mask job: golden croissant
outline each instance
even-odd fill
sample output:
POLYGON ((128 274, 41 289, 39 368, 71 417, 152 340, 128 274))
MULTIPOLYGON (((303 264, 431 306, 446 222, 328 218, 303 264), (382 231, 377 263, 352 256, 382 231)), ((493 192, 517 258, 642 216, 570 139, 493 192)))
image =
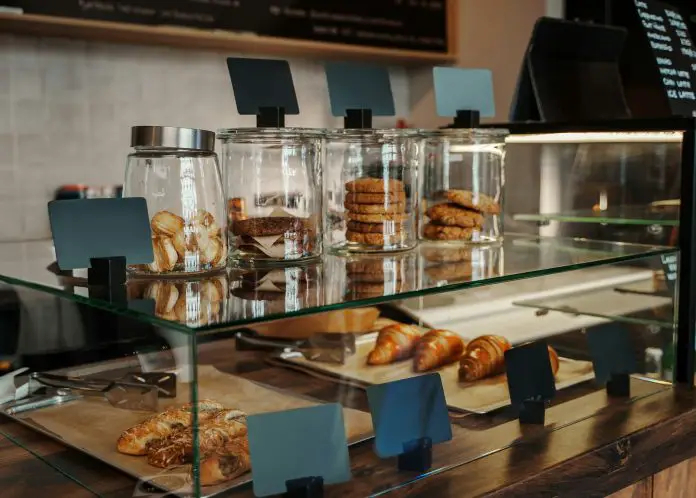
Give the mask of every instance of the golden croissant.
POLYGON ((382 365, 409 358, 413 355, 416 346, 423 333, 417 327, 403 324, 396 324, 384 327, 379 332, 374 349, 369 354, 367 360, 367 364, 372 365, 382 365))
POLYGON ((422 372, 443 366, 456 361, 460 358, 465 348, 465 343, 459 335, 447 330, 435 329, 428 332, 422 337, 417 346, 414 358, 414 370, 417 372, 422 372))
POLYGON ((511 348, 511 345, 507 339, 503 337, 494 335, 485 335, 472 340, 468 345, 463 355, 460 360, 459 375, 460 380, 467 381, 473 381, 500 374, 504 372, 505 368, 505 352, 511 348))
POLYGON ((548 349, 552 371, 554 376, 555 377, 559 369, 560 364, 559 357, 556 351, 550 346, 548 346, 548 349))

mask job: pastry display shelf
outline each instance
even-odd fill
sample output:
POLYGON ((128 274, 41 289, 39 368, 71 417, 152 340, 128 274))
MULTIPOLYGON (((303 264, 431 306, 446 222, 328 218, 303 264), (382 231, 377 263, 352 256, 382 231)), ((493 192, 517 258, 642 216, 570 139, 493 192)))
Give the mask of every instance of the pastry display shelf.
POLYGON ((554 221, 576 223, 588 223, 614 225, 636 225, 650 227, 656 226, 663 227, 679 227, 678 213, 654 211, 645 206, 623 206, 600 211, 595 211, 591 209, 574 210, 558 213, 522 213, 513 215, 513 219, 517 221, 530 221, 544 225, 554 221))
MULTIPOLYGON (((326 255, 317 264, 289 267, 297 275, 313 275, 305 280, 311 284, 295 289, 296 297, 291 303, 281 298, 279 306, 265 306, 261 297, 261 305, 245 306, 245 301, 255 303, 253 296, 248 300, 229 295, 227 309, 220 319, 202 326, 193 326, 162 318, 132 307, 89 297, 86 278, 56 272, 51 241, 0 244, 0 282, 29 288, 140 320, 158 326, 188 332, 219 330, 260 322, 333 310, 347 309, 426 295, 435 294, 623 262, 635 261, 655 255, 672 253, 676 250, 669 247, 562 238, 548 238, 524 235, 508 234, 500 247, 464 249, 460 246, 449 247, 422 245, 412 251, 382 255, 379 264, 388 267, 400 267, 399 285, 394 285, 395 279, 385 277, 383 283, 371 281, 370 288, 379 287, 380 292, 369 297, 349 291, 350 276, 346 274, 347 262, 374 262, 375 255, 351 256, 326 255), (450 256, 460 254, 469 250, 469 260, 453 262, 450 256), (437 278, 433 278, 433 270, 442 269, 437 278), (302 292, 312 294, 311 299, 303 299, 302 292)), ((227 279, 230 288, 234 288, 241 275, 248 275, 250 270, 231 269, 216 277, 227 279)), ((288 266, 279 270, 288 274, 288 266)))
POLYGON ((547 312, 559 312, 579 317, 584 316, 631 324, 653 326, 670 329, 674 327, 674 315, 673 300, 663 292, 654 292, 652 279, 627 285, 615 286, 592 290, 513 302, 515 306, 539 309, 537 315, 542 316, 547 312))

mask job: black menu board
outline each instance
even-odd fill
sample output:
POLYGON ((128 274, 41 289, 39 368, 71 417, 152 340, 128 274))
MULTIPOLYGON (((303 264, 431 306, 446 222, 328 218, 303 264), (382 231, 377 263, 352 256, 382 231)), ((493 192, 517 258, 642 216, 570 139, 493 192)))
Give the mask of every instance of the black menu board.
POLYGON ((678 10, 666 4, 652 0, 634 0, 640 22, 654 55, 662 84, 666 92, 672 113, 676 115, 692 115, 696 109, 696 51, 692 43, 686 22, 678 10))
POLYGON ((447 53, 447 0, 185 0, 0 0, 0 6, 19 7, 24 13, 151 25, 172 25, 217 30, 248 32, 260 35, 318 41, 443 53, 447 53))

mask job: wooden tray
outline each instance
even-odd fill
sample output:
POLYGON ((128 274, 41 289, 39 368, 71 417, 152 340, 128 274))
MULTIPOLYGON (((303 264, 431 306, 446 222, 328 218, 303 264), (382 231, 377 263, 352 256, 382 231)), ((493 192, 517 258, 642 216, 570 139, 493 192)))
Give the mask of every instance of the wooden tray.
MULTIPOLYGON (((366 364, 367 355, 372 350, 376 337, 372 336, 357 341, 355 354, 347 359, 344 365, 317 362, 305 359, 301 354, 293 352, 282 352, 278 358, 281 362, 307 372, 320 375, 361 387, 398 380, 417 375, 412 369, 412 359, 388 365, 370 366, 366 364)), ((448 406, 452 409, 482 414, 507 406, 510 402, 505 374, 471 383, 459 383, 458 378, 458 362, 437 370, 441 376, 448 406)), ((558 390, 595 378, 591 362, 573 360, 561 357, 559 368, 556 378, 556 386, 558 390)))
MULTIPOLYGON (((137 478, 177 494, 186 494, 192 489, 188 480, 188 468, 176 468, 164 471, 148 464, 145 457, 127 456, 116 451, 116 442, 122 431, 149 417, 151 413, 125 410, 112 407, 105 399, 97 397, 86 397, 81 399, 61 405, 18 414, 12 418, 92 456, 137 478)), ((211 366, 200 366, 198 371, 199 399, 208 398, 218 400, 226 406, 240 409, 250 414, 286 410, 315 405, 319 403, 292 395, 220 371, 211 366)), ((372 436, 371 414, 344 407, 346 431, 349 443, 354 444, 372 436)), ((252 474, 248 473, 234 480, 218 485, 203 488, 206 497, 250 482, 252 474)), ((161 410, 172 404, 182 404, 190 401, 190 386, 179 384, 177 399, 167 400, 160 405, 161 410)))

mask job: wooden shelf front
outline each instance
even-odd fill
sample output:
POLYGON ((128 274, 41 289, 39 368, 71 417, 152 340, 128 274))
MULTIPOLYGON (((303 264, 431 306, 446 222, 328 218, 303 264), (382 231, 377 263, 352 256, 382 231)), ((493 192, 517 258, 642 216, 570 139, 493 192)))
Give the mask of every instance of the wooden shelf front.
MULTIPOLYGON (((376 61, 414 65, 432 65, 453 63, 457 61, 455 22, 448 21, 448 42, 451 52, 441 53, 375 47, 262 36, 250 34, 170 26, 151 26, 123 23, 26 14, 4 14, 0 15, 0 31, 38 36, 51 36, 145 45, 164 45, 190 49, 225 50, 231 53, 265 55, 283 57, 303 57, 327 59, 346 59, 376 61)), ((448 16, 457 16, 456 0, 448 2, 448 16)))

